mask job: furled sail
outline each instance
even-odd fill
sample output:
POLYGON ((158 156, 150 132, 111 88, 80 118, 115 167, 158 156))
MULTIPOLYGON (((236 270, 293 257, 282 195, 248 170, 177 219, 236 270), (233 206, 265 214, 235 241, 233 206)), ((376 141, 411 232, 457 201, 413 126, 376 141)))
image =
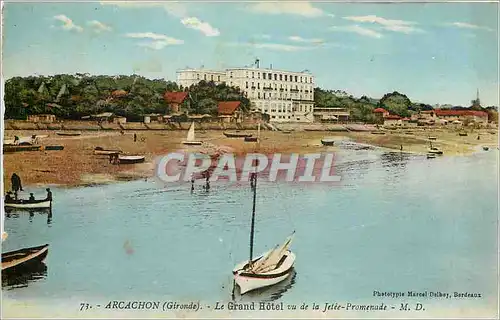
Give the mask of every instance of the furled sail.
POLYGON ((187 139, 187 141, 194 141, 195 139, 194 123, 193 121, 188 132, 187 139))
POLYGON ((252 265, 252 272, 257 273, 261 273, 270 271, 276 268, 276 266, 288 249, 292 242, 295 230, 286 240, 282 245, 278 245, 273 249, 268 252, 260 259, 252 265))

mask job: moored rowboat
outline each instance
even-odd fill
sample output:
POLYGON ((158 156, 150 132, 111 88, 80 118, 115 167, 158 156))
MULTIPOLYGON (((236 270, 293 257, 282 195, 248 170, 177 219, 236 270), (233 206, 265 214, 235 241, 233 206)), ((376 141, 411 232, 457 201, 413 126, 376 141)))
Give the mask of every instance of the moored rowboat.
POLYGON ((145 156, 129 156, 119 155, 118 157, 120 165, 121 164, 128 164, 141 163, 145 161, 145 156))
POLYGON ((333 146, 335 141, 334 139, 321 139, 321 143, 325 146, 333 146))
POLYGON ((28 209, 40 209, 51 208, 51 202, 53 201, 44 199, 42 200, 10 200, 4 201, 4 207, 7 208, 28 209))
POLYGON ((21 268, 26 268, 33 264, 37 264, 43 262, 46 257, 48 253, 48 244, 45 245, 34 247, 25 248, 18 250, 5 253, 2 253, 2 272, 4 271, 16 269, 21 268))
POLYGON ((29 151, 39 151, 41 148, 41 146, 23 146, 3 145, 3 152, 6 153, 20 152, 29 151))
POLYGON ((123 152, 120 150, 116 150, 104 149, 100 147, 96 147, 94 150, 94 154, 97 155, 103 155, 118 154, 123 152))
POLYGON ((223 132, 223 133, 226 137, 233 138, 241 138, 252 137, 252 134, 240 133, 233 133, 223 132))
POLYGON ((82 134, 78 132, 56 132, 57 135, 62 136, 79 136, 82 134))

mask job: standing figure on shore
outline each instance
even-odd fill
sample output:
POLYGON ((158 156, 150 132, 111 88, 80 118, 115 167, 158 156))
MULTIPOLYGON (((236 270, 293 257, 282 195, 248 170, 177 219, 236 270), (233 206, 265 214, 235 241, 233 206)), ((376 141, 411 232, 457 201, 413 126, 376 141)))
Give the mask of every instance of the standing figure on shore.
POLYGON ((137 140, 137 135, 138 134, 134 133, 134 142, 138 141, 137 140))
POLYGON ((46 191, 47 191, 47 195, 46 200, 48 200, 52 201, 52 191, 51 193, 50 188, 47 188, 46 191))
POLYGON ((11 177, 12 191, 16 192, 19 191, 24 191, 22 187, 21 178, 15 173, 13 173, 11 177))
POLYGON ((30 193, 29 201, 35 201, 35 198, 33 193, 30 193))

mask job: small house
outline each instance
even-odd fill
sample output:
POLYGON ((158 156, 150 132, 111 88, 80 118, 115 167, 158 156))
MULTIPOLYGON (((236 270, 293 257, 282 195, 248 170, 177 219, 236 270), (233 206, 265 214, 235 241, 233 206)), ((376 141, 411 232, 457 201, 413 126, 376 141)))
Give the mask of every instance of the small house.
POLYGON ((240 101, 220 101, 218 104, 218 118, 219 118, 221 122, 227 122, 225 123, 234 122, 241 122, 242 120, 242 113, 240 109, 241 103, 240 101))
POLYGON ((402 123, 401 117, 397 115, 386 115, 384 119, 384 126, 400 126, 402 123))
POLYGON ((377 108, 373 110, 373 113, 378 120, 380 120, 385 119, 388 115, 389 117, 389 111, 388 111, 383 108, 377 108))
POLYGON ((166 102, 169 107, 171 112, 173 113, 177 113, 181 112, 181 105, 186 99, 189 93, 185 92, 165 92, 164 97, 165 102, 166 102))

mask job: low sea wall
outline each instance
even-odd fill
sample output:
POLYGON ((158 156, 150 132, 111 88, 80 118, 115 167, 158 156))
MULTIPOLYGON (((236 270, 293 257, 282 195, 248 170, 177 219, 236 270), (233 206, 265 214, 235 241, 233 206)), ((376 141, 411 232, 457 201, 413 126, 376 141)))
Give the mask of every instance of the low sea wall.
MULTIPOLYGON (((74 131, 92 131, 107 130, 114 131, 129 130, 133 131, 146 130, 188 130, 192 122, 170 123, 156 123, 130 122, 122 124, 112 123, 103 123, 99 124, 93 121, 61 121, 53 123, 36 123, 18 120, 4 120, 4 126, 5 130, 50 130, 63 131, 67 130, 74 131)), ((355 131, 372 131, 377 129, 374 125, 357 124, 353 123, 349 124, 332 124, 310 123, 272 123, 270 124, 264 123, 260 126, 262 130, 271 130, 286 131, 290 130, 299 131, 336 131, 340 132, 355 131)), ((197 129, 206 130, 257 130, 259 124, 255 123, 233 123, 211 122, 196 122, 197 129)))

